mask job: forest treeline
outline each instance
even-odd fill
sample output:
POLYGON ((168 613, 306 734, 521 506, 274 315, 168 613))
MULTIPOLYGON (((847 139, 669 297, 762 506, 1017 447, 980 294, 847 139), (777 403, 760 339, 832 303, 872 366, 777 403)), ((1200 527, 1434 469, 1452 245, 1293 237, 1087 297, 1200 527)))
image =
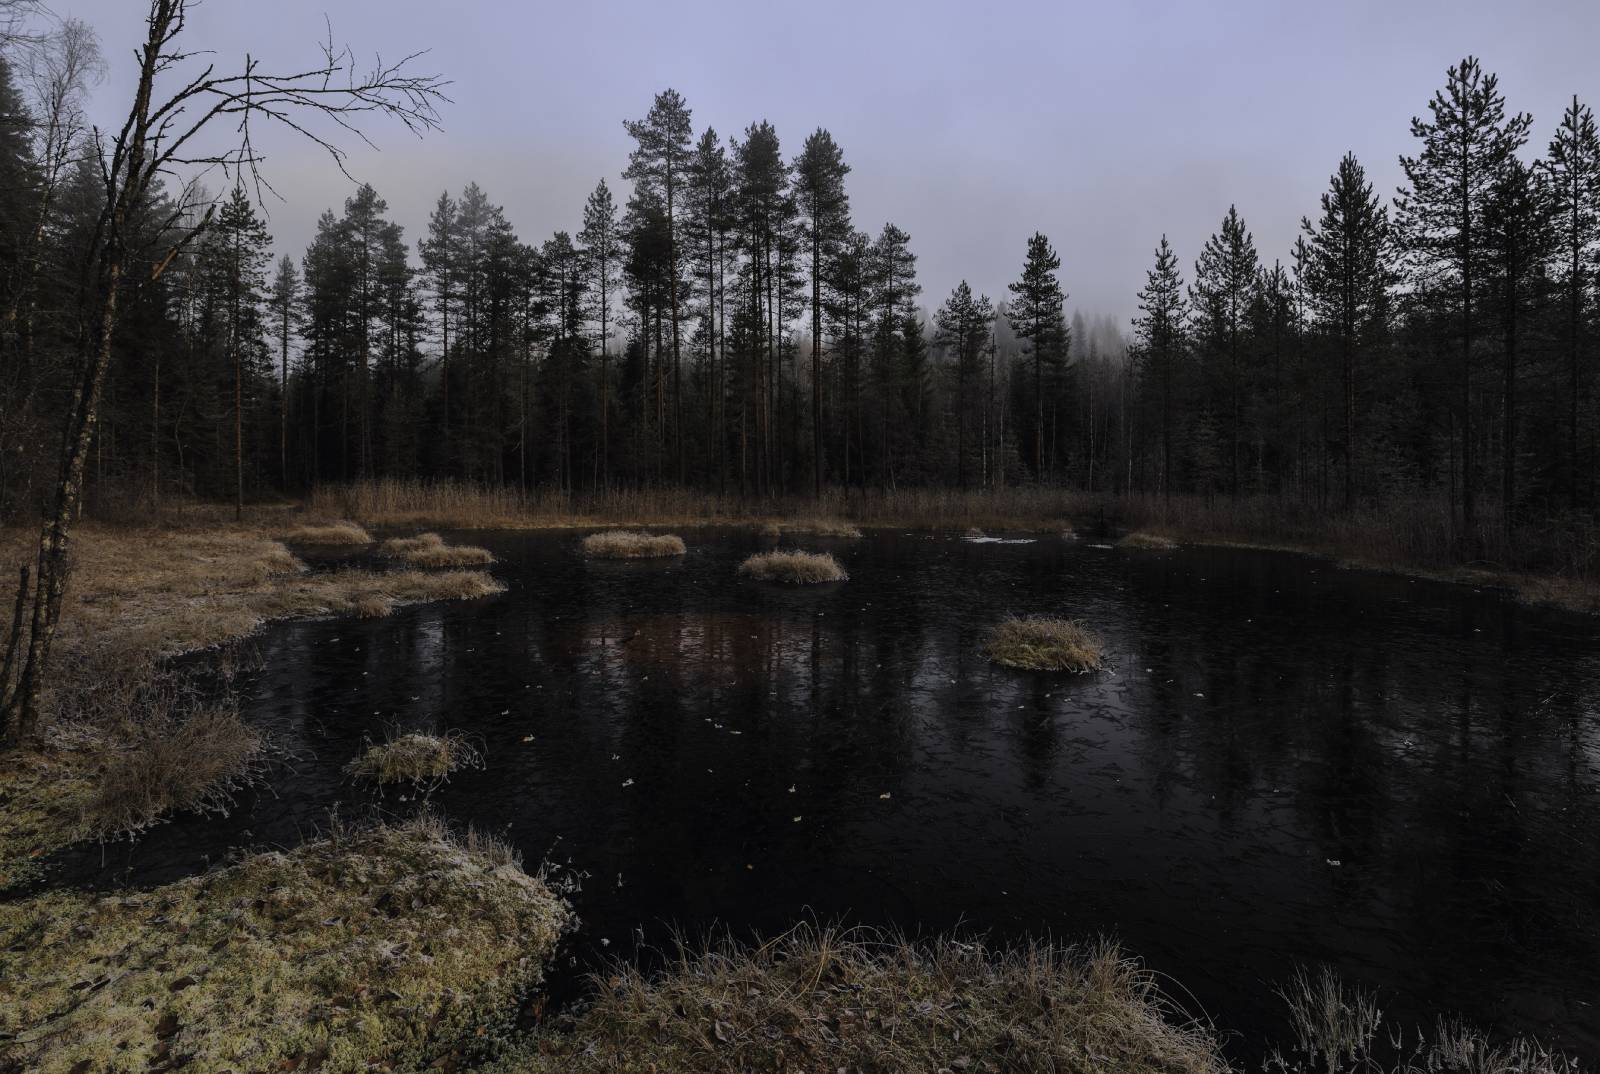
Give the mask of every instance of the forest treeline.
MULTIPOLYGON (((730 136, 695 125, 688 101, 667 89, 625 125, 635 149, 573 212, 570 230, 525 242, 484 187, 441 194, 426 221, 396 221, 370 184, 323 214, 303 255, 275 257, 254 188, 240 182, 215 198, 155 185, 137 212, 151 252, 172 250, 174 230, 202 229, 160 272, 127 274, 89 475, 92 496, 250 498, 365 478, 414 477, 569 490, 678 486, 752 496, 811 494, 826 486, 990 488, 1031 483, 1111 493, 1275 496, 1330 509, 1425 497, 1448 498, 1464 537, 1525 525, 1586 525, 1596 509, 1595 297, 1600 267, 1600 147, 1591 110, 1576 98, 1538 141, 1529 115, 1510 112, 1494 76, 1467 57, 1410 125, 1416 141, 1393 199, 1378 194, 1355 155, 1344 155, 1291 250, 1259 252, 1240 209, 1221 205, 1218 230, 1195 252, 1157 241, 1131 326, 1067 316, 1068 281, 1091 266, 1038 233, 1017 244, 1015 279, 993 297, 961 283, 948 297, 922 295, 913 238, 891 222, 869 231, 851 213, 846 153, 823 128, 788 146, 764 120, 730 136)), ((100 156, 82 115, 98 58, 91 30, 74 23, 0 65, 0 259, 4 370, 0 380, 0 518, 29 514, 51 480, 62 410, 74 380, 93 230, 104 198, 100 156)))

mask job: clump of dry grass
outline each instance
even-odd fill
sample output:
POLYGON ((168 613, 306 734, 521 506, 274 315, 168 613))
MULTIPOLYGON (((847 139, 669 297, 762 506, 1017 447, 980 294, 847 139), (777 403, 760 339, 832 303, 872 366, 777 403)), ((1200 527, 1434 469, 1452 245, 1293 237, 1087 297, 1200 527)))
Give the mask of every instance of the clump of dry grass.
POLYGON ((103 838, 135 834, 175 811, 226 813, 234 804, 236 793, 264 777, 267 745, 263 736, 227 707, 215 706, 183 714, 170 713, 145 721, 136 739, 110 752, 92 793, 83 807, 86 834, 103 838))
POLYGON ((453 839, 435 819, 334 835, 288 851, 256 854, 218 871, 156 888, 104 896, 61 890, 0 906, 0 1069, 55 1074, 83 1071, 423 1070, 466 1066, 465 1056, 507 1039, 521 1002, 537 985, 572 914, 544 882, 521 871, 504 848, 488 854, 485 839, 453 839))
POLYGON ((1000 950, 949 938, 916 945, 891 935, 803 926, 776 940, 753 948, 725 942, 700 951, 680 950, 671 971, 653 980, 625 967, 599 981, 600 995, 569 1035, 543 1035, 535 1052, 502 1064, 500 1074, 591 1074, 624 1070, 703 1074, 786 1074, 791 1071, 927 1071, 1182 1074, 1223 1074, 1228 1069, 1211 1032, 1180 1013, 1160 992, 1152 975, 1107 944, 1079 950, 1038 943, 1000 950))
POLYGON ((638 531, 612 530, 588 535, 582 540, 582 549, 585 555, 592 558, 621 559, 663 558, 686 554, 686 545, 680 537, 673 535, 661 535, 638 531))
POLYGON ((341 521, 319 525, 303 525, 287 533, 285 539, 295 543, 335 546, 353 546, 369 544, 373 539, 364 528, 352 522, 341 521))
POLYGON ((429 569, 458 568, 489 565, 494 562, 494 556, 487 550, 480 547, 447 545, 438 533, 428 532, 409 538, 393 538, 386 540, 380 545, 379 554, 387 558, 400 561, 412 566, 429 569))
POLYGON ((1103 642, 1078 622, 1056 617, 1020 617, 1012 616, 995 625, 988 634, 984 648, 990 659, 1005 666, 1024 670, 1087 673, 1101 668, 1103 642))
POLYGON ((773 551, 752 555, 742 562, 737 570, 740 575, 754 580, 790 584, 815 584, 848 580, 848 574, 831 554, 799 551, 773 551))
POLYGON ((383 742, 371 745, 347 765, 345 771, 353 780, 383 785, 403 783, 434 787, 446 781, 452 773, 463 768, 482 768, 482 754, 461 731, 451 731, 441 735, 413 732, 393 734, 383 742))
POLYGON ((834 519, 817 518, 811 519, 790 520, 784 523, 781 528, 790 532, 826 538, 849 539, 859 539, 864 535, 859 528, 845 521, 834 519))
POLYGON ((1167 537, 1158 534, 1142 531, 1136 531, 1126 535, 1118 541, 1116 547, 1125 549, 1136 550, 1167 551, 1178 547, 1177 542, 1167 537))
POLYGON ((1497 1042, 1479 1030, 1454 1019, 1438 1018, 1431 1033, 1419 1029, 1411 1033, 1387 1022, 1373 992, 1341 981, 1328 966, 1312 972, 1300 967, 1278 993, 1288 1007, 1295 1042, 1287 1053, 1275 1048, 1269 1053, 1263 1069, 1271 1074, 1415 1074, 1422 1072, 1459 1071, 1474 1074, 1580 1074, 1582 1068, 1576 1061, 1525 1036, 1497 1042))

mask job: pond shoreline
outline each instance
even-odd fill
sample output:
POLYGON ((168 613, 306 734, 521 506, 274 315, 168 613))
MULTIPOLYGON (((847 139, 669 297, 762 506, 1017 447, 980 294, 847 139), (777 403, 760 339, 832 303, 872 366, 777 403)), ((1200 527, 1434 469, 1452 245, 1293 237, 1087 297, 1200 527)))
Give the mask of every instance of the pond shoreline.
MULTIPOLYGON (((671 1068, 689 1071, 721 1069, 713 1064, 724 1061, 731 1048, 755 1049, 742 1053, 756 1062, 752 1069, 768 1069, 760 1065, 762 1055, 777 1054, 762 1050, 768 1028, 794 1014, 764 1010, 756 1006, 732 1008, 706 1017, 703 1026, 693 1019, 669 1033, 642 1017, 631 1023, 627 1011, 636 1013, 680 1001, 684 995, 697 995, 694 972, 680 978, 672 975, 663 978, 625 977, 609 993, 602 988, 601 1001, 593 1010, 577 1012, 575 1019, 564 1018, 562 1031, 544 1033, 517 1045, 522 1050, 506 1056, 494 1069, 505 1074, 531 1074, 536 1071, 608 1069, 598 1057, 679 1064, 671 1068)), ((242 608, 259 610, 254 602, 269 600, 280 583, 251 565, 262 552, 258 542, 265 539, 257 529, 242 536, 236 530, 227 542, 237 541, 238 552, 230 569, 213 563, 214 570, 182 601, 173 601, 169 590, 142 591, 132 578, 95 584, 93 573, 81 593, 87 606, 100 605, 89 616, 138 624, 142 637, 170 635, 161 625, 162 608, 182 609, 185 629, 193 631, 195 605, 205 606, 209 602, 231 614, 217 617, 211 625, 215 641, 200 641, 205 633, 190 634, 188 639, 200 642, 183 650, 158 651, 134 645, 123 651, 143 654, 140 659, 155 659, 169 652, 187 651, 239 637, 239 625, 246 620, 236 614, 242 608), (229 569, 244 572, 229 576, 229 569)), ((1178 1036, 1138 1037, 1136 1048, 1125 1039, 1122 1046, 1133 1049, 1119 1053, 1132 1070, 1221 1070, 1227 1065, 1212 1029, 1196 1032, 1197 1026, 1180 1016, 1173 1022, 1174 1007, 1144 985, 1132 987, 1127 979, 1117 986, 1117 1004, 1136 999, 1136 1006, 1125 1008, 1134 1023, 1148 1016, 1141 1004, 1152 1003, 1152 1010, 1165 1013, 1149 1026, 1159 1035, 1179 1031, 1178 1036), (1157 1050, 1148 1056, 1137 1050, 1145 1046, 1157 1050)), ((736 973, 759 973, 777 980, 815 958, 838 968, 819 972, 841 973, 841 980, 878 980, 876 987, 907 988, 909 978, 897 976, 882 978, 883 968, 856 956, 820 955, 814 947, 793 951, 791 964, 762 966, 760 960, 766 947, 748 949, 735 963, 722 962, 718 965, 734 965, 736 973), (886 980, 897 982, 891 985, 882 984, 886 980)), ((946 1062, 967 1055, 948 1037, 947 1028, 933 1032, 933 1050, 928 1053, 946 1062)), ((909 966, 938 965, 932 954, 914 955, 908 951, 890 955, 886 965, 900 975, 909 966)), ((1088 1038, 1072 1036, 1087 1030, 1066 1025, 1059 1034, 1049 1037, 1053 1048, 1075 1040, 1078 1047, 1088 1038)), ((221 539, 214 531, 200 535, 175 532, 166 534, 179 544, 186 539, 200 543, 221 539)), ((93 779, 93 767, 75 768, 75 780, 63 780, 59 787, 78 786, 93 779)), ((840 1012, 823 1007, 802 1016, 840 1019, 840 1012)), ((859 1051, 840 1052, 839 1059, 855 1062, 874 1053, 859 1051)), ((116 544, 117 536, 92 531, 85 536, 90 545, 97 538, 116 544)), ((350 613, 337 607, 321 606, 312 614, 337 616, 350 613)), ((1043 1001, 1044 1009, 1059 1011, 1067 1007, 1059 997, 1043 1001)), ((1263 550, 1318 555, 1316 551, 1278 546, 1263 550)), ((1556 1070, 1567 1069, 1546 1054, 1547 1063, 1531 1069, 1556 1070)), ((6 768, 0 763, 0 795, 11 793, 6 785, 6 768)), ((972 1041, 976 1026, 962 1023, 956 1026, 972 1041)), ((993 966, 1004 966, 1012 956, 998 951, 993 966)), ((268 617, 255 616, 245 634, 258 628, 268 617)), ((0 1070, 5 1070, 5 1038, 0 1037, 0 1070)), ((76 756, 79 751, 50 752, 52 759, 76 756)), ((1059 536, 1060 530, 1011 530, 1059 536)), ((1129 552, 1118 555, 1160 556, 1162 552, 1129 552)), ((137 540, 149 541, 152 531, 136 531, 137 540)), ((527 529, 576 529, 576 526, 540 526, 527 529)), ((1234 542, 1202 542, 1221 546, 1244 547, 1234 542)), ((1266 1052, 1266 1043, 1252 1042, 1251 1047, 1266 1052)), ((858 1038, 856 1047, 871 1047, 858 1038)), ((29 759, 22 759, 22 768, 29 767, 29 759)), ((935 944, 923 950, 931 952, 939 947, 935 944)), ((710 520, 708 526, 727 524, 710 520)), ((42 792, 48 804, 48 786, 42 792)), ((1378 569, 1382 573, 1408 573, 1378 569)), ((801 526, 816 522, 802 519, 801 526)), ((1438 579, 1460 583, 1462 579, 1438 579)), ((260 856, 252 855, 247 862, 256 860, 260 856)), ((862 1026, 870 1037, 870 1026, 862 1026)), ((202 976, 199 988, 206 987, 202 976)), ((973 1017, 985 1016, 980 1010, 973 1017)))

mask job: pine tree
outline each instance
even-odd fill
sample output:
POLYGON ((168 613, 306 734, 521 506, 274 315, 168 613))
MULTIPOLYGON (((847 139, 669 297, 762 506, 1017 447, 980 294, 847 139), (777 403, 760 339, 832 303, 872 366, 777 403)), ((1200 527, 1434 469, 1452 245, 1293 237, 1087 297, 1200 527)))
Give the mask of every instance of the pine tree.
POLYGON ((1301 225, 1309 244, 1304 280, 1309 304, 1320 325, 1335 339, 1341 365, 1345 471, 1344 500, 1346 509, 1354 506, 1356 485, 1358 368, 1359 356, 1382 329, 1387 315, 1387 292, 1394 275, 1388 263, 1389 225, 1387 211, 1380 203, 1354 155, 1346 153, 1330 180, 1330 188, 1321 198, 1322 215, 1316 225, 1304 217, 1301 225))
POLYGON ((839 247, 851 233, 848 196, 843 181, 851 169, 828 131, 819 127, 806 141, 794 167, 796 193, 805 222, 804 232, 810 251, 812 367, 813 496, 820 499, 824 470, 822 423, 822 373, 821 366, 823 277, 825 266, 830 265, 839 247))
POLYGON ((440 374, 441 414, 446 470, 450 464, 451 411, 450 406, 450 339, 451 313, 458 286, 455 268, 455 258, 458 245, 458 207, 447 191, 440 195, 429 218, 426 235, 419 243, 419 252, 434 300, 440 335, 440 374))
POLYGON ((1159 387, 1162 464, 1161 484, 1165 496, 1170 499, 1175 476, 1172 453, 1174 418, 1173 408, 1176 376, 1184 351, 1184 339, 1188 313, 1181 270, 1167 238, 1164 234, 1156 250, 1154 267, 1148 271, 1145 287, 1137 294, 1141 315, 1133 321, 1139 363, 1159 387))
POLYGON ((1044 446, 1044 380, 1046 366, 1057 367, 1064 359, 1069 342, 1064 322, 1063 304, 1067 296, 1061 289, 1056 274, 1062 262, 1045 235, 1036 232, 1029 240, 1024 266, 1020 279, 1007 286, 1014 298, 1006 316, 1018 338, 1026 343, 1033 367, 1035 424, 1034 433, 1034 463, 1036 479, 1043 481, 1047 473, 1044 446))
POLYGON ((1554 200, 1543 172, 1528 166, 1513 156, 1506 161, 1490 192, 1482 220, 1488 255, 1487 263, 1497 288, 1503 330, 1502 367, 1502 498, 1503 524, 1508 538, 1513 534, 1518 517, 1517 502, 1518 388, 1524 332, 1524 306, 1532 304, 1543 268, 1557 248, 1553 221, 1554 200))
POLYGON ((1526 141, 1532 118, 1522 112, 1507 119, 1496 75, 1484 73, 1476 57, 1468 56, 1447 71, 1446 85, 1429 102, 1430 119, 1412 118, 1411 131, 1422 144, 1418 156, 1399 159, 1408 183, 1396 196, 1396 227, 1417 276, 1426 282, 1428 292, 1448 302, 1448 314, 1456 324, 1460 343, 1458 404, 1461 423, 1461 495, 1463 534, 1469 546, 1476 541, 1476 483, 1472 384, 1473 356, 1487 251, 1482 219, 1497 179, 1514 152, 1526 141))
POLYGON ((666 256, 665 271, 671 335, 674 406, 674 432, 677 439, 680 481, 683 476, 685 457, 683 452, 678 274, 678 256, 676 239, 677 199, 689 156, 692 133, 690 109, 677 90, 667 89, 657 95, 647 116, 642 120, 625 122, 625 128, 637 143, 623 176, 634 183, 636 191, 649 195, 662 205, 666 229, 666 256))
POLYGON ((1570 508, 1579 506, 1580 483, 1579 446, 1579 403, 1583 385, 1582 369, 1586 348, 1586 332, 1600 241, 1600 143, 1592 110, 1574 97, 1564 114, 1542 164, 1551 188, 1553 225, 1557 231, 1561 256, 1556 270, 1565 294, 1566 404, 1565 469, 1564 480, 1570 508))

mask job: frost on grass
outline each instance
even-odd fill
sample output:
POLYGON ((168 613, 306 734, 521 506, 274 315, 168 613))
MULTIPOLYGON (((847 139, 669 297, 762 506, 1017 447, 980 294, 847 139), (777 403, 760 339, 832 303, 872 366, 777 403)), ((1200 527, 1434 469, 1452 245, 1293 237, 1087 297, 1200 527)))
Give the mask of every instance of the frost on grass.
POLYGON ((1160 994, 1152 976, 1108 946, 1077 949, 1036 944, 1001 950, 946 938, 922 945, 866 930, 846 932, 802 926, 776 941, 751 948, 726 943, 703 951, 680 950, 668 973, 654 979, 622 969, 601 983, 601 993, 570 1034, 547 1034, 523 1055, 492 1068, 498 1074, 592 1074, 626 1070, 702 1074, 741 1071, 775 1074, 792 1071, 1051 1071, 1063 1074, 1222 1074, 1228 1069, 1211 1034, 1186 1018, 1160 994))
POLYGON ((543 882, 523 872, 504 849, 490 853, 481 836, 470 843, 452 838, 439 822, 425 819, 400 826, 337 834, 284 853, 257 854, 219 871, 138 893, 101 897, 66 890, 0 905, 0 1068, 47 1074, 185 1069, 198 1071, 317 1070, 325 1073, 458 1065, 454 1057, 505 1039, 520 999, 539 983, 570 912, 543 882))
POLYGON ((433 787, 445 782, 452 773, 463 768, 482 768, 482 755, 459 730, 440 735, 412 732, 393 735, 385 741, 371 746, 346 766, 346 772, 352 779, 381 786, 401 783, 433 787))
POLYGON ((1177 542, 1167 537, 1152 533, 1141 531, 1137 531, 1126 535, 1117 542, 1116 547, 1125 549, 1138 550, 1167 551, 1178 547, 1177 542))
POLYGON ((303 544, 349 546, 370 544, 373 538, 360 526, 352 522, 341 521, 327 524, 301 526, 284 535, 286 540, 303 544))
POLYGON ((756 580, 789 584, 813 584, 848 580, 848 574, 831 554, 797 551, 773 551, 753 555, 742 562, 738 569, 740 575, 756 580))
POLYGON ((1102 640, 1075 621, 1053 617, 1013 617, 994 625, 985 641, 985 653, 995 662, 1011 668, 1040 671, 1090 672, 1101 668, 1102 640))
POLYGON ((611 530, 589 535, 582 540, 582 548, 585 555, 592 558, 609 559, 634 559, 671 557, 686 554, 686 547, 682 539, 674 535, 652 534, 640 531, 611 530))
POLYGON ((449 546, 438 533, 428 532, 409 538, 394 538, 386 540, 379 547, 380 556, 416 567, 428 569, 460 568, 489 565, 495 561, 489 550, 472 546, 449 546))

